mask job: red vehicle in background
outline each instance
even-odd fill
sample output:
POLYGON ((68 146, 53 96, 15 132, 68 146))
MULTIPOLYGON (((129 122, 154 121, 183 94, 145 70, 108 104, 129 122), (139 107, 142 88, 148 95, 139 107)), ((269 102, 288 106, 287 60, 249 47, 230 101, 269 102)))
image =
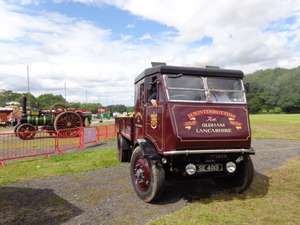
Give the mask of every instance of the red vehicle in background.
POLYGON ((17 108, 9 107, 0 107, 0 126, 12 126, 14 121, 20 118, 20 115, 18 115, 18 111, 17 108))
POLYGON ((251 133, 244 85, 242 81, 243 73, 237 70, 227 70, 214 67, 200 68, 159 65, 147 69, 135 79, 135 112, 133 117, 116 118, 116 122, 119 160, 123 162, 130 162, 130 170, 133 187, 137 195, 146 202, 150 202, 158 198, 163 189, 166 180, 176 177, 198 178, 205 176, 210 176, 223 181, 229 182, 234 190, 241 192, 247 189, 252 182, 254 170, 250 155, 255 153, 251 145, 251 133))

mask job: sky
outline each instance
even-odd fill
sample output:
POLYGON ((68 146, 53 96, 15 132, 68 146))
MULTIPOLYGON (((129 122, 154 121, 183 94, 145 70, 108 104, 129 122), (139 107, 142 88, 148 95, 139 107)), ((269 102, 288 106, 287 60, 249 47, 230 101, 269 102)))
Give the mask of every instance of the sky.
POLYGON ((64 84, 67 84, 67 101, 100 102, 105 105, 114 104, 133 105, 133 79, 146 68, 151 66, 151 61, 165 62, 169 65, 188 66, 200 66, 210 65, 233 69, 242 69, 246 74, 262 69, 279 67, 290 68, 300 66, 300 0, 218 0, 212 1, 204 0, 70 0, 0 0, 0 88, 21 92, 27 91, 26 70, 28 64, 30 77, 30 91, 36 95, 47 93, 60 94, 64 95, 64 84))

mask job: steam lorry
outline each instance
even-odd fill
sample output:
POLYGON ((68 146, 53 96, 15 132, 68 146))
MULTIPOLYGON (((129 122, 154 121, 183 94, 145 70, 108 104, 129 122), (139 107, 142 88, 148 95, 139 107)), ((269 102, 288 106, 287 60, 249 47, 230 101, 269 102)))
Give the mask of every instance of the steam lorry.
POLYGON ((118 157, 121 162, 130 162, 130 174, 133 187, 138 197, 148 203, 158 199, 168 179, 181 178, 201 179, 201 177, 212 177, 218 181, 227 182, 234 191, 242 192, 250 186, 254 173, 251 157, 255 152, 251 145, 251 133, 245 90, 243 82, 243 71, 223 69, 215 67, 208 67, 202 68, 192 67, 170 66, 163 64, 154 66, 143 71, 135 80, 134 116, 128 117, 116 118, 116 124, 118 148, 118 157))

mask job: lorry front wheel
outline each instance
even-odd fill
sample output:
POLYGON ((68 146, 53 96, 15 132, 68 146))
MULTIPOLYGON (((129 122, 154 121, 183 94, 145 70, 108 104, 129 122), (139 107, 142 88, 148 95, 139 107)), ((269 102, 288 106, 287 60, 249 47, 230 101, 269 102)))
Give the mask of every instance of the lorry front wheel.
POLYGON ((131 150, 129 142, 122 136, 120 135, 118 135, 118 141, 117 139, 118 149, 118 154, 117 156, 119 161, 122 162, 129 162, 130 160, 131 154, 131 150))
POLYGON ((135 149, 132 155, 131 160, 130 171, 132 183, 135 191, 139 198, 146 202, 152 202, 157 200, 163 189, 164 184, 165 180, 165 172, 162 166, 158 163, 150 160, 144 157, 141 149, 138 145, 135 149))
POLYGON ((245 155, 247 156, 244 156, 244 160, 238 165, 238 169, 237 170, 234 174, 227 177, 224 178, 226 179, 222 179, 223 181, 224 182, 230 186, 235 193, 241 193, 248 189, 251 184, 253 180, 254 174, 254 169, 252 161, 249 155, 245 155))

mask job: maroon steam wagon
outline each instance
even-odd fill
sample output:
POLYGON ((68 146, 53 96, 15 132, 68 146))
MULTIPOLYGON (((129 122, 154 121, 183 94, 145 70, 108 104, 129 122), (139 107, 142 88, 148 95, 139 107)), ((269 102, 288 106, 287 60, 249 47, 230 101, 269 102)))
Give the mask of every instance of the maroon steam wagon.
POLYGON ((217 180, 221 180, 231 185, 232 189, 238 192, 242 192, 248 188, 253 178, 254 170, 250 155, 255 153, 251 145, 251 133, 242 71, 220 69, 216 67, 197 68, 191 67, 179 67, 163 65, 158 65, 147 69, 135 79, 135 112, 133 117, 116 118, 118 149, 119 160, 123 162, 130 162, 130 172, 133 186, 137 195, 146 202, 150 202, 158 198, 167 179, 181 177, 196 178, 206 176, 211 176, 217 180))

